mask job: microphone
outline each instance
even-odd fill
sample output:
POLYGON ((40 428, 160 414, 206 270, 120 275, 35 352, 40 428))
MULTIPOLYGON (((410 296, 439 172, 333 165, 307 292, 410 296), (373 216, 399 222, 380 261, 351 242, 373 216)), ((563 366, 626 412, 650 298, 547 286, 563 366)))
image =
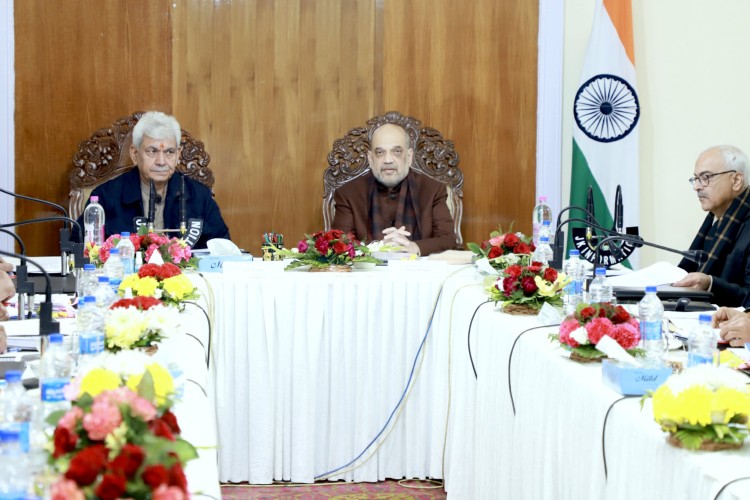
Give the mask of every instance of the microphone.
POLYGON ((185 179, 184 175, 180 175, 180 190, 179 195, 180 199, 179 222, 180 226, 179 228, 181 237, 183 237, 187 231, 186 201, 185 190, 185 179))
MULTIPOLYGON (((74 254, 75 268, 82 268, 83 264, 83 255, 84 243, 78 244, 70 241, 70 223, 66 220, 65 226, 60 231, 60 249, 62 262, 61 271, 61 275, 65 276, 68 272, 68 254, 74 254)), ((49 201, 16 193, 0 188, 0 192, 9 195, 13 197, 38 203, 50 206, 62 213, 65 218, 69 217, 68 211, 62 206, 49 201)), ((83 242, 82 238, 80 241, 83 242)))
POLYGON ((623 233, 623 216, 624 210, 622 194, 622 190, 620 185, 618 185, 616 190, 615 203, 614 229, 619 233, 623 233))
MULTIPOLYGON (((21 254, 0 250, 1 255, 23 259, 30 263, 41 271, 45 278, 46 283, 45 292, 45 299, 40 305, 40 310, 39 314, 40 322, 40 329, 39 334, 43 338, 40 344, 40 354, 44 354, 45 345, 44 338, 51 334, 60 332, 60 326, 58 322, 52 318, 52 303, 51 299, 52 291, 50 276, 39 263, 21 254)), ((21 316, 19 310, 19 317, 21 316)))
POLYGON ((598 222, 592 212, 579 206, 572 205, 562 209, 558 214, 556 222, 553 250, 553 259, 549 262, 549 266, 558 269, 562 269, 562 265, 564 260, 564 252, 565 238, 561 228, 570 222, 584 222, 587 226, 587 234, 592 226, 604 231, 609 231, 598 224, 598 222), (561 218, 564 213, 572 210, 578 210, 585 213, 587 217, 585 221, 581 219, 569 219, 561 222, 561 218))
POLYGON ((20 247, 22 256, 20 260, 20 264, 16 266, 15 270, 16 280, 16 291, 18 295, 18 302, 17 306, 18 312, 18 319, 24 319, 27 309, 30 316, 33 307, 34 287, 34 283, 28 279, 28 272, 26 262, 26 252, 24 243, 18 235, 6 229, 0 229, 0 232, 7 234, 14 238, 20 247), (27 294, 29 301, 29 305, 27 308, 27 294))
MULTIPOLYGON (((74 262, 75 268, 82 269, 84 262, 83 251, 84 247, 84 243, 75 243, 70 241, 67 229, 61 229, 61 250, 63 253, 63 259, 61 269, 61 275, 65 277, 68 273, 67 266, 67 252, 71 251, 74 256, 74 262)), ((76 227, 79 241, 83 241, 81 228, 77 221, 69 217, 56 216, 58 217, 46 217, 4 224, 0 225, 0 228, 5 228, 25 225, 42 222, 52 222, 61 221, 72 224, 76 227)))
POLYGON ((654 243, 646 241, 639 236, 624 234, 613 234, 602 239, 597 245, 596 250, 595 267, 605 267, 609 264, 600 261, 599 249, 608 242, 615 241, 620 241, 629 242, 634 248, 639 248, 645 245, 680 255, 687 259, 700 265, 705 261, 705 252, 701 250, 679 250, 654 243))
POLYGON ((154 232, 155 206, 156 198, 157 196, 154 182, 150 179, 149 203, 148 210, 148 217, 147 221, 148 227, 149 232, 154 232))
POLYGON ((587 241, 590 241, 593 235, 593 229, 591 226, 596 219, 594 214, 595 210, 593 195, 593 189, 590 185, 587 192, 586 213, 586 237, 587 241))

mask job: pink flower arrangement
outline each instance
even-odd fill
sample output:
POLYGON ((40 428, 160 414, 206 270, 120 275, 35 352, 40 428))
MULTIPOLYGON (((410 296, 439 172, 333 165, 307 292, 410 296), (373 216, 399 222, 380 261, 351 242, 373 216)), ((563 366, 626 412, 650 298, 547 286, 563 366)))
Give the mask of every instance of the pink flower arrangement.
POLYGON ((596 345, 605 334, 614 340, 622 347, 634 355, 642 354, 637 348, 640 341, 640 332, 638 322, 621 306, 614 306, 608 303, 579 305, 575 313, 567 317, 560 326, 558 334, 549 336, 554 340, 558 341, 564 349, 574 352, 582 357, 591 359, 604 358, 605 354, 596 349, 596 345))
MULTIPOLYGON (((177 238, 172 238, 156 233, 150 233, 143 235, 131 234, 129 238, 136 252, 143 252, 143 261, 147 263, 155 251, 160 253, 164 262, 169 262, 184 267, 197 267, 197 259, 192 256, 192 250, 184 241, 177 238)), ((109 258, 110 250, 118 245, 122 237, 118 234, 109 236, 100 247, 94 247, 86 246, 85 254, 95 265, 102 266, 109 258)))

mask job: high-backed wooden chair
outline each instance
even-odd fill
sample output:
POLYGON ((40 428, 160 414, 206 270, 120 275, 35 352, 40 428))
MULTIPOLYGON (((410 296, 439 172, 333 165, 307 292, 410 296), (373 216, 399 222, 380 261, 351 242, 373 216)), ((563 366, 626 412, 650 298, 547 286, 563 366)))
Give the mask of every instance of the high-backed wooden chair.
POLYGON ((393 124, 401 126, 409 135, 414 152, 414 159, 411 168, 444 183, 448 192, 448 206, 454 221, 454 227, 458 246, 462 246, 463 242, 460 228, 462 216, 463 175, 458 166, 459 160, 452 141, 443 138, 440 132, 435 129, 421 126, 421 122, 414 118, 392 111, 370 119, 365 127, 358 127, 350 130, 344 137, 335 140, 328 156, 329 165, 324 174, 323 214, 325 230, 330 230, 335 212, 334 192, 340 187, 350 181, 367 173, 370 169, 367 153, 370 148, 370 142, 373 132, 383 124, 393 124))
MULTIPOLYGON (((132 129, 145 112, 137 112, 132 115, 118 119, 111 126, 97 130, 91 137, 81 142, 73 158, 74 169, 69 176, 70 185, 69 202, 70 217, 75 219, 79 217, 92 190, 97 186, 135 167, 131 159, 129 150, 132 142, 132 129)), ((210 158, 202 142, 190 136, 191 135, 183 129, 180 144, 182 148, 176 170, 212 188, 214 181, 213 173, 209 167, 210 158)))

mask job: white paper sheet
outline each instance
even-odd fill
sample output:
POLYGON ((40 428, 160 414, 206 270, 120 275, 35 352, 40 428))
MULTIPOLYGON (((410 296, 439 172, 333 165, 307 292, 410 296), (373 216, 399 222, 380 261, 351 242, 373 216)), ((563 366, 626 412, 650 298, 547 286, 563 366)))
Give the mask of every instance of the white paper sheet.
POLYGON ((635 287, 656 286, 660 285, 671 284, 679 280, 687 274, 686 271, 672 264, 661 261, 647 267, 631 273, 611 277, 609 280, 612 286, 623 287, 635 287))

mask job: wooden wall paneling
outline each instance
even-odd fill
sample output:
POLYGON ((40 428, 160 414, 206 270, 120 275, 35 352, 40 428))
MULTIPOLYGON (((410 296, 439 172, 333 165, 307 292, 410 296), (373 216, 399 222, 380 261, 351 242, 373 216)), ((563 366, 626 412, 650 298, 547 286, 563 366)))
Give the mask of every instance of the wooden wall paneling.
POLYGON ((535 188, 536 83, 538 9, 536 2, 481 0, 458 2, 447 0, 387 0, 385 4, 384 108, 398 110, 421 119, 425 125, 435 127, 455 142, 465 177, 463 233, 465 241, 480 241, 500 223, 505 229, 515 220, 515 229, 530 232, 535 188))
POLYGON ((271 230, 284 233, 289 244, 293 244, 305 234, 322 228, 322 176, 332 141, 373 114, 374 5, 372 0, 343 1, 339 0, 249 0, 244 2, 183 0, 175 10, 174 57, 174 111, 187 129, 205 142, 217 180, 214 189, 234 242, 252 252, 259 253, 261 233, 271 230), (195 39, 193 33, 201 33, 200 39, 195 39))
MULTIPOLYGON (((78 144, 96 130, 139 109, 155 108, 171 111, 171 20, 168 0, 113 0, 106 2, 95 0, 69 0, 61 3, 42 0, 16 0, 14 6, 15 30, 15 62, 16 190, 20 193, 53 201, 67 207, 68 177, 78 144)), ((39 224, 18 229, 30 255, 51 255, 59 252, 58 231, 62 224, 39 224)), ((16 201, 16 221, 58 214, 41 205, 16 201)))

